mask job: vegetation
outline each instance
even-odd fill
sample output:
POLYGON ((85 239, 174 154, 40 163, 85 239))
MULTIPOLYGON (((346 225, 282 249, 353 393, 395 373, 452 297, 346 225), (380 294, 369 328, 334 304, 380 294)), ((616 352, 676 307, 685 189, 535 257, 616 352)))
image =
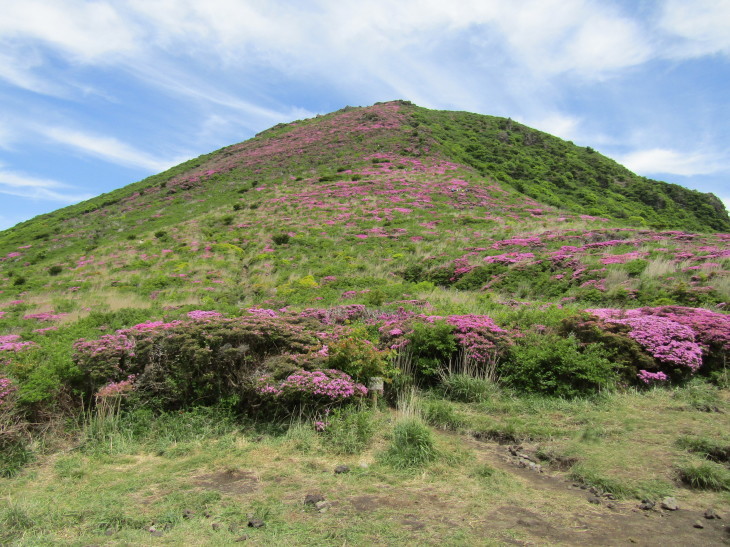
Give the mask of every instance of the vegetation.
POLYGON ((503 119, 464 113, 432 112, 398 100, 277 126, 247 141, 201 157, 107 195, 33 219, 0 234, 0 480, 6 496, 0 501, 0 543, 145 543, 160 533, 173 543, 232 543, 246 532, 259 544, 322 544, 447 541, 456 544, 515 541, 581 542, 588 536, 558 536, 586 502, 579 485, 613 497, 628 512, 637 499, 674 495, 692 506, 728 504, 728 358, 730 354, 730 234, 730 220, 716 198, 636 176, 602 155, 503 119), (484 521, 484 507, 501 507, 506 496, 521 508, 534 507, 552 524, 532 530, 493 510, 489 529, 443 523, 484 521), (529 477, 542 471, 554 490, 541 498, 529 477), (428 528, 413 516, 426 511, 428 528), (555 498, 567 515, 554 515, 555 498))

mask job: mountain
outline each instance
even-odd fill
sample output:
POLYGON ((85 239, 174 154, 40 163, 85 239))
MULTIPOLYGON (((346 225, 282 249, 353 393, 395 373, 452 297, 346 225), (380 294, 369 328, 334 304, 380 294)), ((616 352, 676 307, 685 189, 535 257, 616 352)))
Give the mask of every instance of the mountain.
POLYGON ((353 291, 348 298, 376 303, 409 298, 437 286, 513 298, 554 301, 565 299, 597 304, 674 302, 687 305, 718 304, 728 300, 726 236, 712 232, 730 231, 728 214, 715 196, 640 177, 591 149, 575 145, 507 119, 461 112, 431 111, 399 100, 363 108, 347 107, 332 114, 275 126, 246 141, 194 159, 167 171, 80 204, 43 215, 0 233, 0 289, 9 301, 23 294, 39 309, 52 307, 51 301, 67 294, 77 304, 81 294, 95 294, 102 308, 131 294, 173 301, 198 298, 231 304, 257 304, 272 298, 282 305, 334 304, 353 291))
POLYGON ((505 119, 460 112, 435 112, 397 100, 279 125, 256 136, 92 200, 30 220, 0 234, 0 520, 0 543, 149 544, 152 537, 176 544, 223 544, 247 540, 266 545, 419 544, 435 540, 455 544, 539 542, 603 544, 622 530, 628 541, 719 544, 726 533, 714 509, 728 502, 730 313, 730 224, 717 198, 636 175, 600 154, 505 119), (677 507, 669 495, 683 505, 675 518, 654 519, 651 507, 677 507))

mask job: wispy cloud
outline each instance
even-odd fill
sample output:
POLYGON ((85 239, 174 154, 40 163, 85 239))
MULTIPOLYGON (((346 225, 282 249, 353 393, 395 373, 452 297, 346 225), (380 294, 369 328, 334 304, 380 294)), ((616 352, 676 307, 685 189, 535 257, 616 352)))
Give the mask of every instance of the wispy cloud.
POLYGON ((694 0, 690 2, 683 0, 668 0, 663 5, 659 23, 659 28, 670 35, 674 39, 666 46, 665 53, 673 57, 686 58, 716 54, 730 55, 730 0, 694 0))
POLYGON ((691 152, 687 153, 674 150, 659 148, 635 151, 621 157, 619 161, 635 172, 643 174, 670 174, 683 176, 704 175, 718 173, 728 169, 727 164, 721 157, 704 152, 691 152))
POLYGON ((0 193, 39 200, 44 200, 69 204, 91 198, 92 195, 78 190, 66 184, 50 179, 40 178, 25 174, 7 170, 0 165, 0 193))
POLYGON ((164 170, 184 160, 185 158, 160 159, 121 141, 113 137, 105 136, 62 127, 39 127, 38 131, 46 137, 58 143, 71 148, 85 155, 96 157, 120 165, 149 170, 154 172, 164 170))

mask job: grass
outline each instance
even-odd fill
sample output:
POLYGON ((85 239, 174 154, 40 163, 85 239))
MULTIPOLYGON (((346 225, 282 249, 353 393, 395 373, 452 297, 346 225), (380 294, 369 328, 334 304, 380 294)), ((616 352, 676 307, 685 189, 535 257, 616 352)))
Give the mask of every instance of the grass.
MULTIPOLYGON (((496 510, 509 499, 510 506, 527 508, 558 527, 569 527, 571 511, 579 511, 586 500, 562 491, 537 489, 499 456, 507 447, 470 440, 469 433, 488 428, 523 440, 523 450, 533 450, 547 461, 572 461, 572 468, 562 471, 547 463, 548 475, 557 474, 627 499, 675 495, 685 504, 720 507, 729 500, 720 464, 698 460, 711 439, 721 438, 727 425, 724 415, 688 409, 682 398, 667 390, 605 395, 594 399, 563 400, 540 397, 522 397, 497 389, 486 403, 459 403, 405 390, 396 412, 354 408, 329 415, 330 431, 317 432, 311 422, 293 422, 285 430, 235 423, 221 409, 154 415, 142 412, 120 415, 91 434, 90 426, 62 453, 42 455, 15 478, 0 479, 0 543, 29 544, 151 543, 150 525, 163 532, 162 542, 193 544, 229 544, 246 533, 254 545, 326 545, 388 543, 498 544, 510 536, 535 541, 537 537, 506 522, 488 529, 466 524, 503 518, 496 510), (320 494, 333 505, 323 514, 302 505, 305 494, 320 494), (247 529, 249 514, 266 521, 265 528, 247 529), (335 466, 348 465, 351 472, 334 475, 335 466), (679 476, 692 490, 681 488, 675 481, 679 476), (450 426, 458 418, 458 434, 450 426)), ((720 391, 722 409, 727 409, 728 392, 720 391)))

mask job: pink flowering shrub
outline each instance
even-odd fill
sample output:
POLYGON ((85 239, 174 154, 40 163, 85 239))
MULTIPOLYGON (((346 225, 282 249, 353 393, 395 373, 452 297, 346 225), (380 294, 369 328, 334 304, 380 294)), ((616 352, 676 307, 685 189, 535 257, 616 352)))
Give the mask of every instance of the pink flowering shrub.
POLYGON ((650 384, 658 382, 665 382, 669 379, 667 375, 663 372, 656 372, 654 373, 641 369, 637 375, 640 380, 646 384, 650 384))
POLYGON ((699 308, 690 308, 674 306, 655 308, 644 308, 628 310, 602 309, 586 310, 608 323, 629 326, 628 335, 640 344, 644 350, 656 360, 657 365, 652 368, 673 376, 681 376, 695 373, 702 367, 705 373, 721 367, 730 353, 730 316, 699 308))
POLYGON ((9 398, 11 394, 17 390, 17 387, 10 378, 0 377, 0 406, 2 406, 9 398))
POLYGON ((108 334, 96 340, 79 339, 73 345, 73 360, 84 376, 90 391, 95 391, 99 385, 125 377, 135 355, 135 340, 124 334, 108 334))
POLYGON ((21 337, 18 335, 4 335, 0 337, 0 351, 7 351, 16 353, 32 347, 37 347, 37 343, 30 341, 21 341, 21 337))
POLYGON ((300 370, 277 382, 269 375, 263 375, 255 380, 255 391, 263 400, 290 410, 306 408, 311 409, 318 409, 327 408, 356 400, 369 392, 365 386, 354 381, 347 373, 334 369, 309 371, 300 370))
POLYGON ((79 340, 74 345, 74 360, 84 376, 89 395, 105 385, 119 385, 131 375, 136 375, 134 395, 145 403, 161 408, 178 408, 192 404, 211 404, 225 397, 240 395, 248 378, 262 367, 281 367, 285 370, 314 366, 327 358, 316 353, 321 350, 321 344, 311 333, 314 329, 308 320, 296 317, 272 317, 266 314, 245 316, 231 319, 206 314, 204 319, 198 318, 168 322, 148 322, 107 335, 95 340, 79 340))

